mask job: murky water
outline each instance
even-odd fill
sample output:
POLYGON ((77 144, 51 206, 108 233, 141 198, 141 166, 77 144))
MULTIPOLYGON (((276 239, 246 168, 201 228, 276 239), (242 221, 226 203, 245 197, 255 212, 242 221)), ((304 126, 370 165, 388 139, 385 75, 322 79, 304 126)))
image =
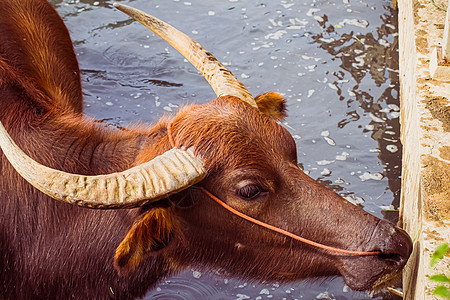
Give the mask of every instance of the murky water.
MULTIPOLYGON (((385 217, 395 221, 399 197, 401 147, 399 140, 398 72, 396 20, 388 0, 270 0, 151 0, 122 1, 153 14, 190 35, 210 51, 242 80, 254 95, 268 91, 283 92, 288 102, 289 115, 285 123, 297 142, 300 163, 309 174, 379 217, 385 217)), ((70 30, 82 71, 86 114, 115 126, 123 126, 135 122, 154 122, 166 113, 175 113, 181 105, 191 102, 204 103, 214 98, 214 94, 204 79, 177 52, 146 29, 114 9, 111 1, 75 0, 52 0, 70 30)), ((368 294, 349 291, 339 278, 285 285, 274 283, 256 284, 240 280, 188 270, 182 274, 166 280, 148 294, 147 299, 372 299, 368 294)), ((389 299, 388 295, 377 294, 374 299, 389 299)))

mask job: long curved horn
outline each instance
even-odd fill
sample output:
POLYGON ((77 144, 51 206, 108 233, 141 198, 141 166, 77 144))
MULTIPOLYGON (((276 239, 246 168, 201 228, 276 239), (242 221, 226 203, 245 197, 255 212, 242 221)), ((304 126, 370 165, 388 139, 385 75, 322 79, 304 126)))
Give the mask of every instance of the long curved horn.
POLYGON ((179 31, 170 25, 156 18, 137 9, 118 3, 112 4, 117 8, 145 26, 166 41, 171 45, 196 67, 209 83, 215 92, 217 96, 221 96, 230 95, 235 96, 257 108, 254 98, 242 83, 210 53, 208 52, 195 41, 185 34, 179 31))
POLYGON ((17 172, 31 184, 44 193, 55 199, 70 203, 92 208, 131 208, 141 206, 149 202, 153 202, 180 191, 202 180, 206 175, 206 171, 201 161, 193 154, 192 149, 186 151, 178 149, 170 150, 148 162, 121 172, 104 175, 90 176, 72 174, 49 168, 38 163, 25 154, 14 142, 0 121, 0 146, 6 156, 17 172))

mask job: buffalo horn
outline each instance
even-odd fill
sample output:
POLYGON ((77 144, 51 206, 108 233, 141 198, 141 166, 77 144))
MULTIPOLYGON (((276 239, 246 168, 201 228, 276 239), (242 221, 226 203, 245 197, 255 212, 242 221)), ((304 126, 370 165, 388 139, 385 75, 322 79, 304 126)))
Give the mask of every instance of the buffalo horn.
POLYGON ((145 26, 166 41, 184 56, 187 60, 191 62, 210 84, 217 96, 223 96, 228 95, 235 96, 257 108, 254 98, 243 84, 209 52, 208 52, 195 41, 185 34, 179 31, 170 25, 152 16, 137 9, 118 3, 114 3, 115 7, 128 15, 145 26))
POLYGON ((0 122, 0 146, 9 161, 21 176, 38 189, 52 198, 66 202, 92 208, 133 208, 161 199, 186 188, 200 181, 205 177, 206 173, 201 161, 194 155, 191 148, 186 151, 175 148, 145 163, 121 172, 104 175, 90 176, 72 174, 49 168, 38 163, 25 154, 14 142, 0 122))

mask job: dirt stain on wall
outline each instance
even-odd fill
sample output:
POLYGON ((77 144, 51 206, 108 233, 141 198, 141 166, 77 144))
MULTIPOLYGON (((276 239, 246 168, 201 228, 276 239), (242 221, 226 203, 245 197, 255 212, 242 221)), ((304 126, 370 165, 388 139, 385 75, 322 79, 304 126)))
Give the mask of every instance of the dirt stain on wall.
POLYGON ((446 97, 438 96, 430 97, 432 96, 426 96, 424 101, 425 103, 425 108, 430 111, 433 118, 438 120, 442 122, 442 127, 446 132, 450 132, 450 106, 448 106, 449 101, 446 97))
POLYGON ((425 155, 422 159, 423 164, 422 179, 422 187, 424 194, 425 204, 425 208, 428 212, 428 216, 436 221, 449 220, 450 218, 450 164, 429 155, 425 155))
POLYGON ((442 159, 450 161, 450 146, 443 146, 439 148, 440 155, 439 155, 442 159))

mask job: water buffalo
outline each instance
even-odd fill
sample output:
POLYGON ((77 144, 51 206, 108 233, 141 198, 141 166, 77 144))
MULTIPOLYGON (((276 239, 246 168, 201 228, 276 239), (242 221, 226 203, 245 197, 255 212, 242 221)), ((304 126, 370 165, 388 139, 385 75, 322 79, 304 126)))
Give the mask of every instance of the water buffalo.
POLYGON ((117 6, 162 36, 198 68, 216 92, 217 98, 204 105, 188 105, 172 117, 163 118, 153 126, 141 126, 124 130, 113 130, 83 116, 80 73, 68 32, 61 19, 46 0, 1 0, 0 5, 0 122, 1 167, 0 189, 0 299, 130 299, 142 296, 160 280, 189 266, 222 271, 232 275, 257 280, 291 281, 321 276, 342 275, 347 285, 356 290, 368 290, 383 286, 400 273, 410 254, 412 246, 409 236, 402 230, 369 214, 308 177, 297 165, 296 146, 289 132, 278 123, 285 115, 285 102, 279 94, 268 93, 253 97, 241 83, 209 53, 192 40, 161 21, 125 6, 117 6), (214 201, 214 196, 239 213, 289 232, 281 233, 251 222, 225 209, 214 201), (325 249, 288 237, 289 233, 336 249, 325 249))

